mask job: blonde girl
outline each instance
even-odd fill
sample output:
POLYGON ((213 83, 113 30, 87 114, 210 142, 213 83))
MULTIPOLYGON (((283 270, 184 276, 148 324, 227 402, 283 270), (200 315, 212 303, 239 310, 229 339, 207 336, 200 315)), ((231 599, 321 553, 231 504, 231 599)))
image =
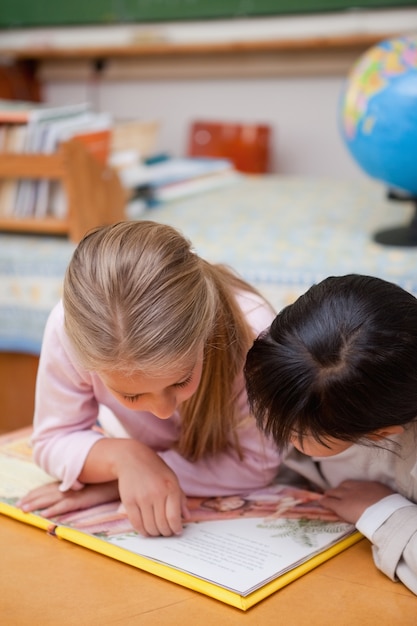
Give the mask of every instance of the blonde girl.
POLYGON ((38 371, 33 441, 35 461, 61 483, 30 492, 20 503, 25 511, 41 508, 48 517, 119 496, 133 526, 142 534, 167 536, 182 531, 182 520, 188 516, 184 495, 207 497, 249 492, 271 483, 279 467, 279 455, 272 441, 258 431, 248 408, 243 373, 246 352, 259 332, 271 323, 274 313, 260 295, 225 266, 210 264, 195 253, 186 237, 170 226, 149 221, 133 221, 100 228, 86 235, 77 247, 65 275, 63 299, 52 312, 46 327, 38 371), (104 415, 105 434, 96 428, 99 415, 104 415))

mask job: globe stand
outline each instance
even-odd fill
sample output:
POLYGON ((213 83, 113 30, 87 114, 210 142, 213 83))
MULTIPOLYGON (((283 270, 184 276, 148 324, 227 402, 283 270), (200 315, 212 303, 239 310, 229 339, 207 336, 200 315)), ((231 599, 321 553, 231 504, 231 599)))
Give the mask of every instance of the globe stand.
POLYGON ((380 231, 375 234, 373 238, 375 242, 385 245, 391 246, 410 247, 417 246, 417 197, 413 196, 401 195, 390 189, 387 194, 387 198, 392 200, 413 202, 414 206, 414 214, 409 225, 380 231))

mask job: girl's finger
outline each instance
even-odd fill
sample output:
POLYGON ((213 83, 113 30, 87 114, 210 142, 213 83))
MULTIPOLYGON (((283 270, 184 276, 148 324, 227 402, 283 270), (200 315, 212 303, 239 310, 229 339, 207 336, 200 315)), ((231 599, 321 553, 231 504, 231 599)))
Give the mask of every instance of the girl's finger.
POLYGON ((124 504, 125 511, 131 524, 136 531, 143 536, 147 536, 148 534, 144 524, 141 511, 139 507, 134 502, 129 504, 124 504))
MULTIPOLYGON (((171 494, 167 496, 166 505, 166 517, 169 527, 170 531, 170 535, 181 535, 183 531, 182 518, 184 511, 183 501, 183 497, 176 494, 171 494)), ((188 509, 185 509, 186 514, 188 514, 188 509)))

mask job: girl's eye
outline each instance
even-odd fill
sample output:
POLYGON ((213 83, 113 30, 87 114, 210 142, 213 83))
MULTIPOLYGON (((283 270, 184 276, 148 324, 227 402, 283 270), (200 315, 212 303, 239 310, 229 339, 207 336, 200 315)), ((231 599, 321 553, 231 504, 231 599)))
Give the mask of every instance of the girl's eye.
MULTIPOLYGON (((178 388, 182 388, 187 386, 188 385, 189 385, 192 380, 194 374, 190 374, 187 379, 184 380, 179 382, 172 385, 172 387, 178 388)), ((141 394, 136 394, 138 395, 128 396, 123 396, 123 399, 128 402, 133 403, 138 400, 141 394)))
POLYGON ((129 402, 135 402, 139 397, 139 395, 135 395, 133 396, 123 396, 123 399, 129 402))
POLYGON ((192 377, 192 373, 188 378, 183 381, 177 383, 173 385, 174 387, 178 388, 182 388, 187 386, 191 382, 193 375, 192 377))

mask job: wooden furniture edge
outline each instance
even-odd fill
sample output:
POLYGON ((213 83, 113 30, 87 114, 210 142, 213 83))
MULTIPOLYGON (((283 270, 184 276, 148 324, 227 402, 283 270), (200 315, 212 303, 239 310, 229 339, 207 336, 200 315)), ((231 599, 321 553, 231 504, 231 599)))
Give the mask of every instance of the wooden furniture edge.
POLYGON ((62 143, 56 154, 50 155, 8 154, 0 153, 0 178, 22 178, 59 180, 64 185, 68 199, 68 216, 62 219, 51 217, 38 219, 33 217, 24 218, 0 217, 0 231, 43 234, 68 235, 72 241, 78 242, 89 229, 125 219, 125 210, 126 194, 115 171, 110 167, 102 165, 88 153, 87 149, 79 142, 72 140, 62 143))
POLYGON ((68 219, 50 218, 44 218, 40 219, 32 218, 6 218, 0 217, 0 231, 19 233, 21 234, 26 233, 40 234, 61 235, 69 235, 70 227, 68 219))
POLYGON ((6 351, 0 351, 0 378, 1 382, 0 397, 0 433, 4 433, 25 426, 31 425, 33 421, 36 379, 39 361, 39 356, 31 354, 6 351))
POLYGON ((392 32, 382 32, 364 34, 294 38, 270 40, 261 40, 225 42, 183 43, 173 43, 157 40, 150 42, 127 43, 122 45, 104 46, 85 46, 60 48, 51 46, 45 47, 0 48, 0 54, 20 60, 72 59, 77 58, 90 59, 136 57, 169 56, 173 54, 180 55, 224 55, 236 53, 245 53, 270 51, 285 52, 298 52, 318 50, 364 49, 384 39, 391 38, 399 34, 392 32))

